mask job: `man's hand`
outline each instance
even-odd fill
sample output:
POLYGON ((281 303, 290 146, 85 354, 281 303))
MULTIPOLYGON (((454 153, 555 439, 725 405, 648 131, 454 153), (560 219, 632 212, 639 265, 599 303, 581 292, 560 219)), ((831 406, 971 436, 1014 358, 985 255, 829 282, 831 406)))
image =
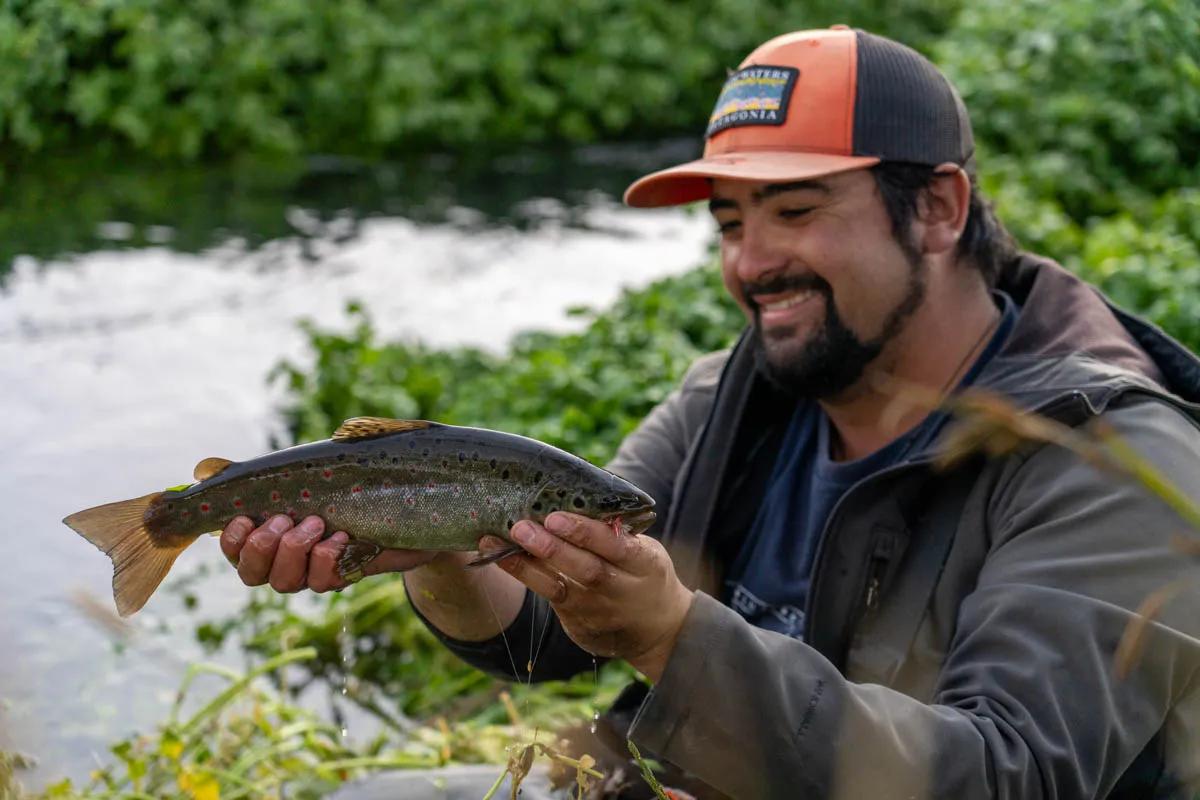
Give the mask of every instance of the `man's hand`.
MULTIPOLYGON (((321 538, 325 530, 324 520, 317 516, 310 516, 295 525, 289 517, 281 514, 273 517, 257 529, 250 517, 240 516, 231 521, 221 534, 220 545, 227 558, 235 565, 242 580, 248 587, 268 583, 277 591, 283 593, 297 592, 305 588, 320 593, 343 588, 349 584, 337 571, 336 562, 349 537, 345 532, 338 531, 326 540, 321 538)), ((437 552, 420 550, 384 550, 363 568, 364 575, 408 570, 429 562, 437 556, 437 552)))
MULTIPOLYGON (((545 527, 525 519, 513 526, 510 536, 527 550, 528 555, 516 555, 497 562, 502 568, 551 603, 568 635, 582 648, 599 656, 623 658, 654 682, 660 679, 694 595, 679 581, 670 558, 660 543, 649 536, 616 534, 609 524, 557 511, 547 518, 545 527)), ((480 546, 489 549, 501 546, 499 540, 489 539, 480 546)))

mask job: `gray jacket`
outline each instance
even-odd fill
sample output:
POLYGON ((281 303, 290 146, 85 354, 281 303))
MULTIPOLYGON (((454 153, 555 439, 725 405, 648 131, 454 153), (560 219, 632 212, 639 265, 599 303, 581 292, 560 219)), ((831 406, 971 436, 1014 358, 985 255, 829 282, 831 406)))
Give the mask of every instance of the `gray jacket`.
MULTIPOLYGON (((757 507, 791 406, 758 376, 744 339, 732 351, 701 358, 678 389, 627 438, 610 468, 648 490, 667 513, 658 530, 683 581, 699 590, 662 678, 643 703, 629 734, 637 744, 736 798, 993 798, 1193 797, 1200 776, 1200 563, 1172 548, 1172 537, 1194 531, 1158 500, 1053 446, 1030 447, 1000 459, 973 458, 951 472, 934 472, 929 450, 852 486, 829 516, 814 568, 803 642, 756 628, 719 601, 723 565, 730 563, 757 507), (1130 676, 1116 677, 1113 654, 1135 608, 1152 592, 1178 580, 1183 587, 1149 632, 1145 654, 1130 676)), ((1023 307, 1009 339, 975 383, 1072 427, 1100 417, 1195 499, 1200 497, 1200 361, 1155 328, 1111 306, 1098 293, 1056 265, 1024 255, 1003 272, 999 285, 1023 307)), ((552 622, 534 677, 561 677, 593 664, 552 622)), ((446 643, 470 661, 500 673, 497 643, 446 643)), ((532 596, 507 638, 520 647, 547 610, 532 596)))

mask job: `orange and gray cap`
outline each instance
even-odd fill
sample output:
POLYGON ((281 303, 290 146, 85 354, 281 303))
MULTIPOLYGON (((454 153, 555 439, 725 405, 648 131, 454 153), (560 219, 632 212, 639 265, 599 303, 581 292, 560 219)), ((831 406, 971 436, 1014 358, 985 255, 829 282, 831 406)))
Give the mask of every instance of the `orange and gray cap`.
POLYGON ((782 35, 762 44, 728 77, 709 121, 702 158, 645 176, 626 189, 625 203, 638 207, 669 206, 709 198, 712 177, 777 182, 803 180, 868 167, 885 160, 935 166, 951 161, 971 172, 974 147, 969 119, 964 104, 945 76, 928 60, 910 48, 886 38, 839 25, 827 30, 805 30, 782 35))

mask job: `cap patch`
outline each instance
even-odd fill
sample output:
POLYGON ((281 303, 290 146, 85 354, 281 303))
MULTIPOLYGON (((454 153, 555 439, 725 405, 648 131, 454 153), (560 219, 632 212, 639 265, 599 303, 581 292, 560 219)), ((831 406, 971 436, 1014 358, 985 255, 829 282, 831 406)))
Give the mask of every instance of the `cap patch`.
POLYGON ((799 73, 798 68, 767 65, 757 65, 742 69, 731 74, 725 83, 711 116, 706 133, 706 139, 730 127, 753 125, 784 125, 792 90, 799 73))

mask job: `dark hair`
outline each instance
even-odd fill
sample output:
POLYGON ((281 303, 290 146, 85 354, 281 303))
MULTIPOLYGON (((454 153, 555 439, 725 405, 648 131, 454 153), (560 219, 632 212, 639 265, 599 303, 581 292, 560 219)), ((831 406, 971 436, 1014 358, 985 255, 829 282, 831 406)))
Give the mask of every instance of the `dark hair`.
MULTIPOLYGON (((978 269, 989 287, 993 286, 1002 267, 1016 255, 1017 247, 1010 234, 996 216, 990 202, 979 192, 975 175, 969 170, 970 190, 968 215, 964 230, 958 242, 956 254, 960 260, 965 260, 978 269)), ((931 185, 937 176, 933 167, 903 162, 882 162, 870 168, 892 224, 894 236, 902 246, 909 246, 909 231, 916 212, 919 194, 931 185)))

